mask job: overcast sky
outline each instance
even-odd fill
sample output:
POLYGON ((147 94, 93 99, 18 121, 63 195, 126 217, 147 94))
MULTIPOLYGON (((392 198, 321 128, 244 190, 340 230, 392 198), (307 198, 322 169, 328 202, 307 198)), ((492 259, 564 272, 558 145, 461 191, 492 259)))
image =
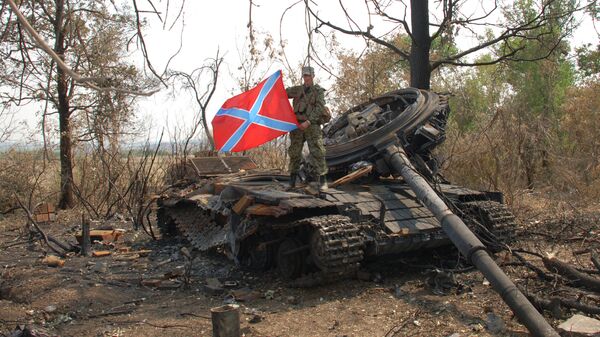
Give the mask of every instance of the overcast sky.
MULTIPOLYGON (((168 60, 179 48, 181 38, 182 48, 169 65, 171 69, 188 72, 202 65, 207 58, 214 57, 218 48, 224 57, 224 63, 220 72, 219 81, 216 92, 209 106, 210 118, 214 115, 225 100, 239 91, 233 77, 239 75, 237 68, 240 62, 239 50, 244 49, 248 33, 249 0, 210 1, 188 0, 185 4, 183 15, 176 23, 172 29, 168 29, 176 15, 173 4, 167 17, 166 29, 153 15, 147 15, 148 25, 144 32, 150 59, 156 69, 161 73, 168 60)), ((286 42, 285 52, 291 64, 299 66, 306 57, 307 35, 304 4, 300 3, 289 10, 283 19, 282 31, 280 33, 280 20, 285 10, 296 1, 286 0, 253 0, 256 5, 251 12, 254 29, 259 33, 269 33, 274 39, 275 43, 279 44, 280 34, 286 42)), ((173 95, 171 88, 167 89, 163 87, 162 91, 149 98, 140 99, 138 109, 140 120, 144 123, 152 126, 150 137, 155 138, 163 128, 171 131, 176 125, 182 126, 189 125, 199 109, 190 96, 180 92, 173 95)), ((337 0, 318 1, 318 12, 324 19, 343 25, 347 23, 337 0)), ((349 0, 344 3, 357 24, 363 29, 369 24, 364 1, 349 0)), ((585 43, 597 43, 597 36, 589 20, 576 33, 572 41, 573 46, 585 43)), ((364 46, 364 41, 360 38, 347 36, 339 33, 335 35, 341 46, 348 49, 361 50, 364 46)), ((34 131, 40 118, 29 109, 22 109, 16 117, 26 121, 34 131)), ((329 75, 324 71, 317 70, 317 81, 327 88, 331 85, 332 81, 329 75)), ((292 84, 286 71, 280 64, 274 64, 268 69, 262 69, 265 76, 278 69, 283 69, 285 84, 292 84)), ((383 22, 371 22, 375 27, 373 31, 377 34, 387 32, 392 26, 383 22)), ((475 43, 466 36, 458 40, 461 48, 475 43)), ((333 57, 321 54, 331 66, 336 63, 333 57)), ((138 1, 141 10, 148 9, 146 1, 138 1)), ((486 3, 474 0, 473 12, 480 10, 477 4, 486 3)), ((141 60, 140 56, 134 55, 137 62, 141 60)), ((399 16, 403 13, 391 13, 399 16)))

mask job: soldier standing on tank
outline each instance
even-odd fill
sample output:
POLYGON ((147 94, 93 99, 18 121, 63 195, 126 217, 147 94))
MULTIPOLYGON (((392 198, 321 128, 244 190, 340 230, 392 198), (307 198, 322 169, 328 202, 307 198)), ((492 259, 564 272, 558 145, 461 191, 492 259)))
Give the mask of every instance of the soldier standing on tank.
POLYGON ((325 150, 322 133, 321 126, 326 107, 324 97, 324 89, 318 85, 314 83, 314 69, 311 67, 302 67, 303 85, 290 87, 286 89, 289 98, 293 98, 293 109, 300 124, 299 128, 290 132, 290 137, 291 143, 288 151, 290 159, 289 165, 290 177, 290 187, 295 188, 302 157, 302 150, 304 141, 306 141, 311 154, 314 158, 315 173, 315 179, 320 190, 324 190, 328 188, 326 179, 327 167, 325 159, 325 150))

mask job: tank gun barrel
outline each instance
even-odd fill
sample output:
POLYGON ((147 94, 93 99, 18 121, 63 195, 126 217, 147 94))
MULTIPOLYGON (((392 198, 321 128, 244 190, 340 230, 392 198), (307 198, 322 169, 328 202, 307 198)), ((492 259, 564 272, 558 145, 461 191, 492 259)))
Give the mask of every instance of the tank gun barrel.
POLYGON ((535 337, 558 337, 558 334, 520 291, 489 255, 483 243, 476 237, 459 217, 453 213, 424 178, 419 174, 412 164, 403 148, 398 145, 390 145, 384 151, 384 155, 388 164, 401 175, 417 196, 441 223, 442 228, 456 247, 485 277, 490 283, 494 289, 514 312, 519 319, 535 337))

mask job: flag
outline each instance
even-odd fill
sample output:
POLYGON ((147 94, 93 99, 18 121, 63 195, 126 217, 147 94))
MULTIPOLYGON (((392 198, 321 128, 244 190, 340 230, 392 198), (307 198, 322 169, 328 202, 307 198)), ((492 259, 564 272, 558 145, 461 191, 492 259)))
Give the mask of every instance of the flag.
POLYGON ((282 72, 279 70, 250 90, 228 99, 217 113, 212 121, 214 139, 217 150, 237 152, 256 147, 292 130, 298 128, 298 122, 288 99, 282 80, 282 72))

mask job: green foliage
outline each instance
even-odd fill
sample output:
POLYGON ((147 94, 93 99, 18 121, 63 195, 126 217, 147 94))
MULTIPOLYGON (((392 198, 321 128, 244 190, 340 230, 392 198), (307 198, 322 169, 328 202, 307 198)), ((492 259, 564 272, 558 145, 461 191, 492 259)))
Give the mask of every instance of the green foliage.
MULTIPOLYGON (((504 82, 505 74, 501 66, 497 65, 489 65, 477 67, 462 69, 461 68, 444 71, 444 79, 434 86, 434 90, 442 92, 451 92, 450 104, 452 112, 449 121, 451 128, 455 128, 461 133, 470 132, 474 132, 481 123, 486 123, 493 119, 503 96, 506 96, 508 87, 504 82)), ((491 55, 487 54, 479 57, 478 61, 484 62, 491 59, 491 55)))
POLYGON ((581 76, 585 78, 589 76, 600 74, 600 45, 599 43, 594 50, 591 44, 586 45, 576 49, 576 56, 577 60, 578 70, 581 76))
MULTIPOLYGON (((452 110, 447 142, 439 149, 440 155, 448 159, 445 166, 446 175, 453 181, 480 188, 501 189, 513 202, 524 188, 547 189, 572 200, 590 200, 600 194, 600 169, 596 136, 600 121, 600 103, 596 96, 598 88, 597 80, 589 80, 581 86, 575 86, 575 66, 567 57, 569 46, 562 38, 573 29, 573 22, 566 17, 558 16, 550 20, 550 24, 533 31, 528 35, 510 39, 492 57, 515 50, 515 58, 529 60, 525 62, 503 62, 496 65, 446 73, 443 89, 454 92, 451 100, 452 110)), ((587 46, 577 51, 579 70, 585 75, 598 74, 598 51, 587 46)), ((535 15, 535 1, 517 1, 507 14, 508 21, 523 22, 535 15)), ((573 1, 555 1, 551 13, 572 5, 573 1)), ((491 59, 486 55, 480 60, 485 61, 491 59)))

